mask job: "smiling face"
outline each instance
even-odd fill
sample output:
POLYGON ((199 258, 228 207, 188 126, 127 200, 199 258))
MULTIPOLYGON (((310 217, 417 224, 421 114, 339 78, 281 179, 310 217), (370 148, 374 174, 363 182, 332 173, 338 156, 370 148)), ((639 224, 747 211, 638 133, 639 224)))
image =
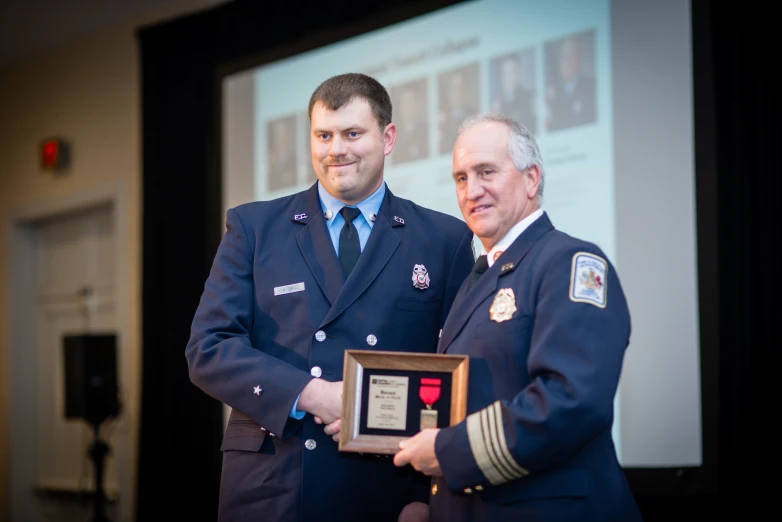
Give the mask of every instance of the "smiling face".
POLYGON ((539 208, 537 195, 541 172, 536 165, 519 171, 509 153, 509 129, 505 124, 496 122, 483 122, 475 125, 464 132, 456 142, 453 155, 453 175, 459 207, 468 226, 480 240, 487 251, 503 238, 512 227, 539 208))
POLYGON ((353 205, 363 200, 379 188, 383 180, 384 158, 393 150, 396 134, 395 124, 391 123, 381 130, 368 102, 362 98, 358 97, 336 110, 330 110, 320 101, 314 104, 311 115, 311 147, 313 168, 321 184, 328 193, 348 205, 353 205))

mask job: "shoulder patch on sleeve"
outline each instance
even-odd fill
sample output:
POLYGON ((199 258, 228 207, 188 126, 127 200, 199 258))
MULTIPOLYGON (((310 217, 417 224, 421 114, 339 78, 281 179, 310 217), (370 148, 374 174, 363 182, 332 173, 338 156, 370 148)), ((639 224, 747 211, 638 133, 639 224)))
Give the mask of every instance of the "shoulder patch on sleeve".
POLYGON ((572 257, 571 278, 569 289, 569 297, 571 301, 592 304, 600 308, 605 308, 607 297, 607 276, 608 264, 602 257, 586 252, 578 252, 572 257))

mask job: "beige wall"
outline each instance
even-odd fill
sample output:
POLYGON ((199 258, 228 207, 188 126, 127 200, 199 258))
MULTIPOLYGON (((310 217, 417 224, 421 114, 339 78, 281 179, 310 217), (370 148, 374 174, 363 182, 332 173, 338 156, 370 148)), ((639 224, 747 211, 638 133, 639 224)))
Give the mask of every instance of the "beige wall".
MULTIPOLYGON (((9 372, 8 319, 9 263, 7 217, 17 211, 72 200, 80 194, 109 184, 122 187, 124 204, 125 242, 120 248, 128 255, 121 276, 127 285, 126 300, 120 307, 128 312, 122 320, 127 329, 122 347, 131 351, 131 382, 122 383, 125 393, 123 407, 132 422, 129 453, 133 462, 131 483, 135 485, 140 392, 141 246, 141 137, 139 51, 135 33, 137 26, 172 15, 170 3, 168 12, 147 14, 144 18, 79 40, 39 58, 0 69, 0 219, 4 222, 0 229, 0 521, 9 518, 9 372), (40 169, 38 159, 39 141, 54 134, 66 137, 72 144, 72 164, 67 174, 55 176, 40 169)), ((194 2, 175 2, 173 6, 183 13, 183 3, 192 10, 194 2)), ((202 6, 219 1, 196 1, 202 6)))
MULTIPOLYGON (((51 205, 61 200, 70 200, 79 194, 118 181, 125 191, 127 232, 125 249, 131 261, 124 265, 127 273, 119 275, 127 280, 127 318, 122 318, 128 328, 123 346, 134 354, 130 373, 137 378, 126 384, 129 419, 138 420, 140 351, 141 174, 140 169, 140 106, 137 44, 132 27, 128 26, 75 43, 44 57, 0 71, 0 206, 5 216, 14 214, 17 210, 51 205), (55 176, 40 169, 37 155, 41 139, 54 135, 65 136, 72 144, 72 165, 66 174, 55 176)), ((9 377, 8 336, 2 335, 0 341, 0 451, 3 466, 0 470, 0 519, 8 518, 9 494, 9 377)), ((8 332, 8 229, 4 226, 0 231, 0 323, 0 332, 8 332)), ((137 422, 133 422, 131 458, 135 463, 137 422)))

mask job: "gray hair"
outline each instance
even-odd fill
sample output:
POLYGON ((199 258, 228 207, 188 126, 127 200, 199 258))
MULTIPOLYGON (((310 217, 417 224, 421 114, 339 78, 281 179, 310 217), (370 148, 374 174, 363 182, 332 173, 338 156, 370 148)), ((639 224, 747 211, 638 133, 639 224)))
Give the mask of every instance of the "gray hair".
POLYGON ((522 124, 508 117, 493 113, 479 113, 466 118, 459 127, 458 136, 462 135, 465 131, 474 126, 481 123, 494 122, 506 125, 509 130, 509 138, 508 142, 509 154, 517 170, 522 171, 536 165, 540 173, 540 180, 537 195, 542 200, 544 184, 544 164, 536 140, 530 131, 522 124))

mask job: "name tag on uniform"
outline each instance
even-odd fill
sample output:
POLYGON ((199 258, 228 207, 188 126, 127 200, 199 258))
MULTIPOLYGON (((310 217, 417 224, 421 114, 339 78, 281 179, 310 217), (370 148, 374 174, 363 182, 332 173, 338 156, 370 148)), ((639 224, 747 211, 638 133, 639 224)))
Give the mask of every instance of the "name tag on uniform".
POLYGON ((299 283, 293 284, 277 287, 274 288, 274 295, 277 296, 292 293, 303 291, 305 290, 305 285, 303 281, 299 283))

